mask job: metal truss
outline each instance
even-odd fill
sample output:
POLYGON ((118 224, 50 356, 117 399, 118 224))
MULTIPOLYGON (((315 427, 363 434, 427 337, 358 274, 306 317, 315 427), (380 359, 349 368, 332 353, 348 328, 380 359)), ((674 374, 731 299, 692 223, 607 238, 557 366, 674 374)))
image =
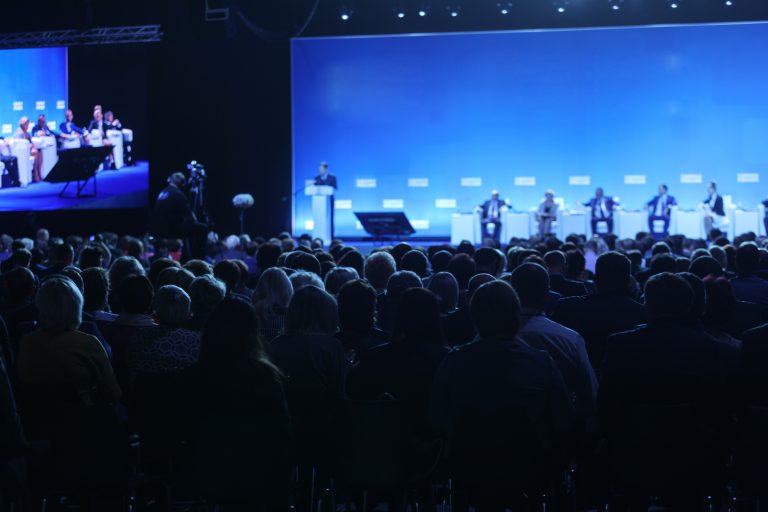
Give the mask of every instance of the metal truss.
POLYGON ((161 40, 163 34, 159 25, 142 25, 140 26, 104 27, 81 30, 57 30, 34 32, 24 32, 4 34, 0 34, 0 49, 52 47, 67 46, 157 42, 161 40))

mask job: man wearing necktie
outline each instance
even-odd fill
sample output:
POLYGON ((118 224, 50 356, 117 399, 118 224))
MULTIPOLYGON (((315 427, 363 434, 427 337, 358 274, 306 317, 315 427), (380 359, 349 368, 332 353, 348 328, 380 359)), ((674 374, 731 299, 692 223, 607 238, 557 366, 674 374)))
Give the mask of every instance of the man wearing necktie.
POLYGON ((668 194, 668 188, 665 184, 661 184, 658 189, 659 194, 653 198, 646 204, 646 208, 649 212, 648 222, 649 230, 653 237, 658 238, 662 238, 668 236, 669 226, 671 215, 671 207, 676 206, 676 201, 674 197, 668 194), (655 221, 663 221, 663 232, 657 233, 654 229, 654 225, 655 221))
POLYGON ((613 212, 618 203, 610 196, 606 197, 602 188, 600 187, 595 190, 595 197, 583 204, 591 210, 591 226, 593 236, 598 234, 597 229, 598 223, 603 222, 606 226, 606 230, 603 235, 612 233, 614 224, 613 219, 613 212))
POLYGON ((483 239, 490 238, 499 242, 501 233, 501 208, 510 208, 505 201, 499 198, 499 192, 496 190, 492 190, 490 199, 485 201, 480 207, 481 213, 481 220, 483 239))

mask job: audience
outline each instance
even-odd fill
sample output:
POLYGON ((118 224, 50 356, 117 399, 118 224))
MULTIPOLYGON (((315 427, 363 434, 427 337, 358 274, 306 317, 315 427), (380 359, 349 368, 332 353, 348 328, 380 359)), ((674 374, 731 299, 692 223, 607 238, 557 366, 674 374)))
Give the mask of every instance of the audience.
POLYGON ((614 425, 627 421, 631 416, 632 407, 638 405, 659 405, 691 402, 709 417, 722 418, 724 411, 723 405, 728 397, 723 395, 730 372, 734 369, 738 354, 737 348, 719 342, 704 331, 691 329, 687 319, 694 300, 693 290, 682 277, 666 272, 650 277, 645 287, 645 295, 648 323, 633 330, 612 335, 609 339, 601 372, 599 395, 599 407, 603 427, 610 431, 614 425))
POLYGON ((617 252, 607 252, 597 258, 595 270, 595 294, 581 297, 564 298, 558 302, 551 316, 552 320, 579 333, 584 339, 592 366, 599 373, 602 363, 607 338, 612 334, 628 330, 644 322, 646 318, 645 311, 642 305, 634 301, 630 295, 632 282, 630 261, 627 257, 617 252))
POLYGON ((575 409, 579 418, 585 423, 596 414, 597 380, 587 354, 584 339, 576 332, 546 318, 544 310, 548 298, 549 284, 549 276, 546 269, 535 263, 526 263, 513 270, 511 277, 511 283, 519 298, 522 307, 520 315, 521 323, 518 338, 526 343, 530 348, 547 351, 557 366, 568 390, 572 393, 575 409))
POLYGON ((516 338, 520 327, 520 302, 512 287, 500 280, 481 285, 471 298, 470 314, 478 333, 478 339, 455 349, 446 356, 436 374, 429 411, 433 425, 450 439, 465 415, 474 410, 493 409, 497 410, 527 408, 542 411, 543 427, 553 434, 553 440, 563 449, 573 430, 573 408, 568 391, 552 358, 545 352, 534 349, 516 338))
POLYGON ((346 282, 340 289, 337 297, 338 305, 339 329, 336 336, 341 342, 350 361, 359 361, 364 359, 370 349, 387 341, 388 337, 384 332, 375 327, 376 319, 376 303, 377 295, 375 289, 365 281, 360 279, 346 282))
POLYGON ((126 356, 127 367, 130 371, 154 374, 176 373, 192 366, 197 362, 200 350, 200 333, 182 327, 190 315, 191 307, 191 298, 182 288, 172 285, 166 285, 159 288, 154 296, 154 312, 159 325, 139 331, 135 340, 129 345, 126 356))
POLYGON ((291 465, 308 463, 331 473, 340 435, 356 425, 339 426, 351 401, 396 401, 402 413, 402 429, 416 454, 439 439, 454 442, 473 419, 525 414, 535 420, 536 430, 562 461, 571 456, 582 470, 613 453, 629 424, 646 425, 636 421, 638 411, 687 405, 719 443, 703 451, 728 454, 733 436, 726 424, 733 417, 737 423, 749 407, 767 403, 768 345, 768 281, 764 281, 767 258, 763 238, 743 235, 732 241, 719 237, 712 246, 680 237, 658 242, 641 233, 636 240, 592 239, 574 235, 566 239, 518 240, 503 248, 438 245, 426 248, 406 243, 379 247, 368 255, 337 239, 325 251, 321 241, 282 234, 271 240, 236 237, 248 261, 229 259, 213 246, 206 260, 174 261, 161 241, 113 235, 58 237, 42 230, 29 240, 0 236, 0 436, 0 470, 8 452, 19 458, 23 437, 50 443, 58 416, 70 406, 99 405, 118 412, 121 431, 142 436, 142 471, 153 449, 151 432, 145 432, 147 414, 177 432, 168 454, 180 447, 189 450, 205 494, 232 496, 245 503, 272 503, 275 511, 288 502, 291 465))
POLYGON ((226 288, 224 284, 213 276, 212 273, 205 273, 193 279, 189 287, 189 294, 191 302, 191 315, 185 324, 186 328, 196 331, 201 332, 209 315, 226 296, 226 288))
POLYGON ((51 277, 42 284, 35 300, 38 316, 39 328, 25 336, 19 347, 17 366, 20 389, 25 398, 23 402, 33 409, 36 422, 47 425, 54 424, 57 420, 53 415, 71 405, 94 403, 116 403, 122 394, 106 352, 96 338, 78 331, 82 316, 83 296, 70 280, 58 277, 51 277))
POLYGON ((731 282, 736 299, 761 305, 768 306, 768 282, 756 275, 759 270, 760 262, 760 253, 757 245, 753 242, 745 242, 740 245, 736 251, 736 266, 737 276, 731 282))
POLYGON ((365 358, 351 371, 347 384, 349 398, 375 400, 386 394, 402 402, 408 431, 424 438, 428 437, 431 430, 427 416, 427 408, 430 399, 433 381, 438 367, 448 352, 443 339, 438 297, 430 291, 420 288, 410 288, 403 294, 399 303, 393 333, 392 341, 369 350, 365 358))
POLYGON ((303 442, 322 443, 322 439, 330 434, 331 419, 338 410, 345 395, 345 380, 349 365, 341 342, 335 337, 338 327, 337 301, 321 288, 313 285, 307 285, 295 290, 288 306, 283 334, 271 342, 270 353, 276 365, 286 377, 286 390, 289 410, 296 425, 297 432, 303 442))
POLYGON ((286 315, 294 290, 292 282, 281 268, 272 267, 265 270, 260 276, 252 297, 252 301, 259 323, 259 333, 265 341, 270 341, 282 334, 286 315))

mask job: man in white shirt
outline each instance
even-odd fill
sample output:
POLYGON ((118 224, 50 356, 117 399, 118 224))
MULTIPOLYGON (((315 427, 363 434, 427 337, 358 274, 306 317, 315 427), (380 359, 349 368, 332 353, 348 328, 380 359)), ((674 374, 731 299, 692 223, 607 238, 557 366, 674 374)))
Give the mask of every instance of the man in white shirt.
POLYGON ((549 289, 549 276, 547 270, 537 263, 523 263, 512 272, 511 283, 517 293, 521 303, 521 327, 518 333, 518 338, 534 349, 543 350, 549 353, 559 370, 574 403, 576 414, 583 424, 595 415, 598 386, 596 376, 588 357, 584 340, 578 333, 546 318, 544 308, 547 301, 549 289))

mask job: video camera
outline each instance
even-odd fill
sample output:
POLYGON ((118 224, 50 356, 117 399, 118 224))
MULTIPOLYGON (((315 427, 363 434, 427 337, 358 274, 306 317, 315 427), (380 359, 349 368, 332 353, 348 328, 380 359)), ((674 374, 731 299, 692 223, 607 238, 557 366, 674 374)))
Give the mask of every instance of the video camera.
POLYGON ((207 176, 204 165, 192 159, 187 165, 187 169, 190 174, 188 181, 188 185, 191 187, 196 187, 201 185, 207 180, 207 176))

